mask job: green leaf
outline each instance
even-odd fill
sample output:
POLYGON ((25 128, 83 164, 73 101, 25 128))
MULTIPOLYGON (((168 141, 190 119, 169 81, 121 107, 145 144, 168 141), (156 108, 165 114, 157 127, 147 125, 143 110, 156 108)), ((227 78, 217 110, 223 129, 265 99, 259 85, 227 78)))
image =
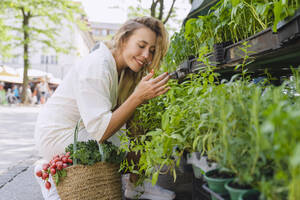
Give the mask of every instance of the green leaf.
POLYGON ((174 170, 173 168, 173 174, 174 182, 176 182, 177 177, 176 172, 175 168, 174 170))
POLYGON ((152 179, 152 185, 155 185, 158 179, 159 172, 157 171, 153 174, 152 179))
POLYGON ((298 144, 295 149, 292 156, 291 155, 290 161, 292 166, 296 168, 296 167, 300 168, 300 144, 298 144))

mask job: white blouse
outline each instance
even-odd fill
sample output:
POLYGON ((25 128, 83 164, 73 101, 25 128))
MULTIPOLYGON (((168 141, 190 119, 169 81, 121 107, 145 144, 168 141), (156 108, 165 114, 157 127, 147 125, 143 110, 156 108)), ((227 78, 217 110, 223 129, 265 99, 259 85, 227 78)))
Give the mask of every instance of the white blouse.
MULTIPOLYGON (((73 135, 75 126, 81 117, 86 131, 79 132, 79 140, 92 139, 99 141, 102 137, 108 125, 112 115, 112 109, 117 105, 118 89, 118 75, 115 61, 109 49, 102 43, 99 48, 84 58, 74 67, 69 71, 67 75, 51 97, 41 110, 38 117, 35 130, 35 139, 38 150, 43 155, 56 153, 63 153, 65 148, 68 144, 73 143, 73 135)), ((110 138, 114 140, 116 134, 110 138)))

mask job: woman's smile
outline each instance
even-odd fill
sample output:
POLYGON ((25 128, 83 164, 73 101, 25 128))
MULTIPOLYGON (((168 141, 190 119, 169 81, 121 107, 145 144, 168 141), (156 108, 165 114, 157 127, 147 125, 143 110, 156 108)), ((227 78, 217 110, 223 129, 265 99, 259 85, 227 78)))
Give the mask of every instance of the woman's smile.
POLYGON ((137 62, 139 66, 141 66, 145 65, 146 62, 144 62, 141 60, 135 57, 135 61, 137 62))

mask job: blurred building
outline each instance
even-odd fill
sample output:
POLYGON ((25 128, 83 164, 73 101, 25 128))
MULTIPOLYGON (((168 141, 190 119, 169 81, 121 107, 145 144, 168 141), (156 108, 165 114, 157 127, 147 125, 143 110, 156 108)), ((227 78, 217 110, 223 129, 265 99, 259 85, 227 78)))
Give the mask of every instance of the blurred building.
POLYGON ((120 27, 121 25, 122 24, 112 23, 94 22, 90 22, 91 33, 92 33, 93 38, 96 42, 99 41, 106 41, 111 39, 112 37, 120 27))

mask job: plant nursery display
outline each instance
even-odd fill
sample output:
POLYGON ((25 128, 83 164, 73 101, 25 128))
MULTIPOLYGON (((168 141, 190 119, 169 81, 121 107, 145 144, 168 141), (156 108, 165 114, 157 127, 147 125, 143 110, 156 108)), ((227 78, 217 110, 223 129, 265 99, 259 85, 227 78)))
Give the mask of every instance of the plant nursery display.
POLYGON ((241 194, 235 195, 235 199, 250 189, 259 190, 263 199, 298 199, 300 192, 296 189, 300 179, 300 164, 299 160, 300 128, 299 124, 300 116, 300 101, 299 97, 300 91, 299 72, 295 72, 292 81, 288 80, 278 87, 263 83, 255 84, 246 76, 237 76, 228 81, 216 81, 217 76, 212 73, 204 73, 197 75, 191 75, 189 79, 181 84, 171 83, 172 89, 164 96, 152 100, 138 109, 135 118, 136 125, 147 134, 132 138, 124 136, 123 141, 125 145, 124 149, 140 153, 141 157, 138 166, 138 171, 128 167, 128 163, 123 163, 123 167, 141 175, 140 178, 152 177, 152 184, 156 182, 161 169, 166 165, 176 181, 176 173, 175 168, 179 163, 184 151, 192 152, 197 151, 217 163, 219 167, 225 169, 234 175, 231 182, 227 181, 227 187, 242 189, 241 194))
POLYGON ((166 64, 170 69, 174 70, 174 66, 176 66, 191 56, 197 57, 206 47, 211 53, 214 50, 214 45, 218 44, 222 45, 236 43, 268 28, 272 28, 273 32, 277 32, 277 28, 283 20, 287 20, 294 15, 300 7, 300 2, 297 0, 291 0, 287 1, 283 0, 220 0, 219 2, 210 8, 207 15, 201 15, 196 18, 192 18, 187 21, 183 30, 173 35, 172 38, 170 48, 166 57, 166 64))
POLYGON ((201 15, 187 20, 183 28, 172 36, 169 50, 164 60, 164 70, 174 71, 180 63, 185 70, 190 70, 185 76, 173 76, 181 80, 169 80, 170 89, 167 93, 144 104, 138 108, 127 130, 128 134, 122 136, 122 150, 128 152, 135 152, 140 155, 139 163, 122 162, 121 169, 138 175, 141 180, 149 178, 154 185, 157 181, 159 174, 169 172, 173 177, 175 182, 177 177, 176 170, 183 156, 197 154, 201 157, 193 161, 201 164, 192 163, 196 178, 206 180, 208 189, 219 196, 233 200, 249 199, 272 200, 296 200, 300 199, 300 133, 300 92, 299 69, 300 62, 294 62, 292 55, 299 55, 300 50, 299 41, 300 2, 296 0, 220 0, 209 8, 206 15, 201 15), (248 71, 248 66, 258 57, 261 61, 257 64, 262 68, 269 63, 258 53, 256 58, 252 57, 252 45, 256 45, 259 51, 260 44, 271 37, 266 44, 266 59, 273 59, 274 69, 276 73, 275 78, 266 70, 248 71), (235 51, 229 48, 226 57, 237 57, 237 53, 241 52, 241 58, 233 65, 232 69, 240 71, 231 74, 225 78, 216 69, 222 68, 226 71, 226 63, 222 60, 225 56, 224 46, 236 47, 235 51), (186 63, 191 60, 196 64, 204 66, 197 71, 191 71, 186 63), (214 168, 209 170, 208 163, 213 163, 214 168), (270 41, 277 41, 275 46, 269 45, 270 41), (213 64, 210 58, 212 52, 215 59, 213 64), (289 67, 289 73, 282 72, 289 67), (278 54, 271 55, 271 50, 278 54), (272 84, 276 78, 277 84, 272 84), (289 49, 281 55, 279 53, 289 49), (264 36, 256 39, 260 35, 264 36))

